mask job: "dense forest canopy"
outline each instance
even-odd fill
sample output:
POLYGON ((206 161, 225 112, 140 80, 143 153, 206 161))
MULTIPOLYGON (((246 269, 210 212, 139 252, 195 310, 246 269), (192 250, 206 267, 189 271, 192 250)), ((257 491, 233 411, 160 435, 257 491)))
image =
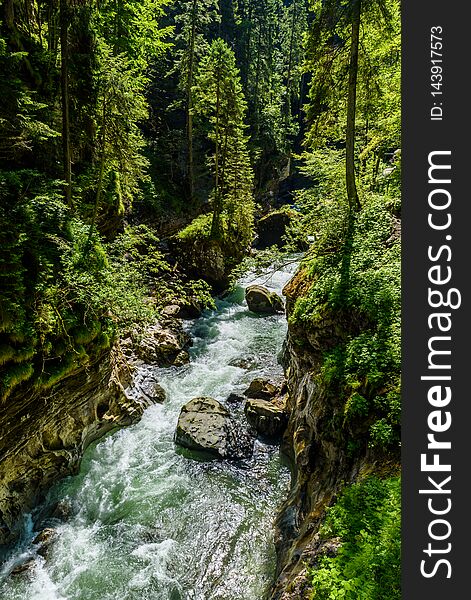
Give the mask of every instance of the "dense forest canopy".
MULTIPOLYGON (((11 363, 1 385, 3 396, 40 371, 42 383, 56 381, 54 364, 59 372, 86 358, 81 329, 93 331, 100 340, 98 347, 109 344, 117 323, 130 323, 151 313, 162 298, 194 292, 195 286, 184 277, 164 278, 170 267, 151 231, 129 226, 140 221, 155 222, 181 215, 188 221, 198 217, 189 234, 222 240, 225 252, 239 261, 252 239, 255 194, 262 195, 276 182, 301 129, 302 98, 306 91, 302 70, 302 41, 308 13, 305 0, 285 4, 279 0, 247 0, 243 2, 200 0, 75 1, 7 0, 2 2, 0 44, 2 107, 0 134, 2 237, 2 363, 11 363), (123 259, 122 247, 144 245, 149 247, 148 261, 123 259)), ((206 290, 197 283, 198 292, 209 303, 206 290)))

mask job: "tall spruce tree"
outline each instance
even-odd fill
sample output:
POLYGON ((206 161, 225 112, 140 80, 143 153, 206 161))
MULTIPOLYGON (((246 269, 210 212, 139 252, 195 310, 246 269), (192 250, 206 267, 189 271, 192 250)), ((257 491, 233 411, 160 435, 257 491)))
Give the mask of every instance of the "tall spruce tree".
POLYGON ((179 86, 185 97, 186 136, 187 150, 187 168, 190 199, 194 200, 195 178, 195 166, 193 140, 194 136, 193 127, 193 86, 198 60, 208 50, 209 44, 208 39, 211 26, 220 21, 218 5, 218 0, 180 0, 177 5, 177 12, 175 18, 177 27, 175 60, 179 78, 179 86))
POLYGON ((198 118, 200 127, 206 127, 205 132, 213 147, 209 159, 213 176, 213 188, 211 196, 213 208, 211 231, 212 237, 222 239, 229 230, 241 245, 247 245, 252 233, 253 221, 252 171, 247 148, 248 139, 245 134, 246 127, 244 123, 246 108, 239 72, 236 65, 234 53, 222 39, 216 39, 200 63, 194 89, 195 99, 195 113, 198 118))

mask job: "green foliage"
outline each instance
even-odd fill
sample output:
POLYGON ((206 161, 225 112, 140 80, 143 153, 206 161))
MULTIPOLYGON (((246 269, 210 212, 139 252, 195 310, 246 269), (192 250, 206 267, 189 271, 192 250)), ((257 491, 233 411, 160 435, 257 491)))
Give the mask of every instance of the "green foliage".
POLYGON ((276 155, 288 151, 291 139, 296 135, 299 125, 297 121, 301 106, 302 73, 301 68, 303 57, 302 47, 303 35, 307 27, 307 2, 303 0, 295 0, 285 3, 280 0, 242 0, 234 3, 235 23, 235 37, 234 42, 239 60, 244 91, 249 103, 249 115, 254 153, 257 158, 257 172, 261 181, 273 175, 268 168, 276 155))
MULTIPOLYGON (((364 187, 371 190, 398 192, 400 171, 399 158, 392 163, 392 152, 400 147, 400 78, 401 74, 400 31, 400 2, 396 0, 363 0, 362 5, 356 108, 356 123, 355 132, 357 169, 364 187), (385 172, 385 167, 391 168, 393 173, 385 172)), ((314 2, 315 16, 307 39, 306 50, 306 69, 312 73, 312 77, 307 108, 309 127, 306 144, 310 149, 321 148, 326 145, 343 147, 345 143, 350 28, 353 2, 329 0, 325 2, 314 2)))
POLYGON ((53 139, 59 135, 47 122, 47 105, 39 101, 36 95, 22 84, 19 71, 26 56, 26 52, 13 52, 8 49, 4 38, 0 35, 0 96, 2 100, 2 108, 0 116, 0 160, 19 160, 36 145, 53 139))
POLYGON ((15 387, 34 376, 37 385, 44 389, 50 387, 110 346, 117 333, 154 321, 161 307, 170 303, 188 303, 194 299, 203 306, 214 305, 207 285, 186 280, 174 272, 159 249, 159 238, 146 226, 129 227, 112 242, 105 243, 94 234, 89 244, 89 225, 76 217, 72 217, 60 194, 50 189, 47 195, 44 180, 33 173, 26 171, 3 176, 0 181, 2 219, 6 226, 3 232, 0 259, 2 281, 0 343, 0 362, 4 367, 0 376, 1 397, 6 398, 15 387), (12 195, 17 196, 20 189, 26 192, 21 201, 10 202, 12 195), (88 244, 89 251, 83 255, 88 244))
POLYGON ((17 386, 31 378, 34 372, 33 364, 25 363, 27 364, 14 364, 5 369, 0 381, 0 396, 1 400, 5 400, 17 386))
POLYGON ((208 52, 200 62, 194 88, 195 112, 201 128, 205 127, 208 140, 213 144, 209 160, 214 183, 212 194, 213 213, 211 227, 211 236, 228 242, 238 248, 239 252, 247 247, 253 237, 253 215, 254 211, 253 190, 253 174, 248 153, 244 121, 246 105, 233 52, 222 39, 215 39, 208 52))
POLYGON ((168 46, 167 38, 172 32, 172 27, 161 27, 160 21, 164 13, 165 6, 169 3, 168 0, 102 0, 98 9, 94 14, 95 26, 102 40, 106 40, 112 49, 114 55, 126 56, 132 63, 134 67, 144 72, 150 61, 161 54, 168 46))
POLYGON ((393 478, 382 480, 372 477, 361 482, 346 487, 334 505, 327 509, 327 515, 320 531, 321 539, 340 538, 341 546, 336 556, 322 556, 318 565, 309 572, 313 589, 310 597, 314 600, 337 600, 341 598, 347 600, 397 600, 401 597, 400 586, 400 542, 401 538, 400 519, 400 478, 393 478))
POLYGON ((369 192, 363 195, 363 208, 358 214, 350 215, 343 188, 339 189, 338 183, 342 170, 342 151, 318 150, 306 156, 305 170, 318 182, 317 187, 301 192, 298 202, 303 212, 302 220, 294 224, 291 234, 293 240, 299 237, 313 236, 315 241, 303 263, 311 283, 308 291, 297 300, 290 319, 293 324, 314 329, 327 318, 347 323, 348 338, 338 341, 336 346, 325 353, 321 377, 332 393, 344 399, 344 427, 353 431, 363 423, 369 428, 369 445, 390 449, 399 445, 399 405, 397 398, 400 387, 401 353, 400 321, 401 317, 401 266, 400 239, 395 231, 397 221, 390 210, 394 199, 369 192))
POLYGON ((212 214, 204 214, 197 217, 187 226, 177 234, 177 238, 183 241, 192 241, 210 239, 211 235, 212 214))

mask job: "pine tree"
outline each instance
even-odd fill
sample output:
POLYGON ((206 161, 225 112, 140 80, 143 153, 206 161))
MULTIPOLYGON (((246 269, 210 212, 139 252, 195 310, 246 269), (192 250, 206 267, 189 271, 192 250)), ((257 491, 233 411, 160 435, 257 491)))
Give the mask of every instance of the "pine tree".
POLYGON ((307 5, 306 0, 292 0, 290 4, 283 9, 283 20, 281 24, 282 65, 283 73, 283 81, 285 89, 285 96, 284 109, 285 113, 284 126, 288 134, 293 128, 291 121, 292 117, 299 117, 301 109, 300 102, 302 78, 302 66, 304 58, 303 43, 303 39, 304 33, 307 29, 307 5))
POLYGON ((212 143, 212 152, 210 161, 214 184, 212 194, 213 213, 211 231, 212 237, 222 239, 229 230, 236 239, 233 240, 242 247, 248 243, 252 234, 253 220, 252 172, 247 147, 244 120, 246 112, 246 105, 234 54, 227 44, 221 39, 216 39, 212 44, 207 54, 201 61, 195 83, 195 113, 198 117, 200 126, 207 125, 206 136, 212 143))
POLYGON ((102 41, 101 52, 101 68, 97 76, 98 98, 98 123, 97 132, 98 144, 96 192, 86 251, 90 246, 90 242, 105 196, 112 209, 111 214, 122 216, 125 204, 130 206, 134 197, 139 194, 139 182, 144 179, 147 162, 142 153, 144 141, 138 125, 148 115, 143 89, 145 80, 124 54, 114 55, 112 50, 102 41))
POLYGON ((190 200, 194 199, 195 178, 193 138, 193 91, 194 79, 198 61, 209 48, 208 35, 210 29, 213 24, 219 22, 218 0, 181 0, 177 5, 177 13, 175 19, 177 26, 175 62, 176 68, 179 75, 179 86, 185 97, 188 183, 190 191, 190 200))

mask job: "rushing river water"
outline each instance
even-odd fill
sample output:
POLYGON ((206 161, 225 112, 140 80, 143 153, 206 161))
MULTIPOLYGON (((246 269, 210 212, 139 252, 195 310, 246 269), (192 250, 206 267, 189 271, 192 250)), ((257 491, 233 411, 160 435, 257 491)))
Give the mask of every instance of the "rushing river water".
POLYGON ((181 406, 193 397, 205 395, 224 401, 230 393, 243 391, 254 377, 281 374, 277 358, 286 332, 285 316, 260 317, 249 312, 244 300, 243 286, 251 282, 262 283, 278 293, 296 268, 292 266, 281 271, 269 272, 255 280, 247 277, 230 296, 217 302, 217 310, 206 314, 189 325, 193 340, 190 365, 168 369, 144 367, 140 377, 152 370, 167 393, 166 403, 149 407, 139 423, 110 435, 89 448, 85 454, 79 475, 67 478, 51 491, 49 502, 60 500, 70 503, 74 514, 66 523, 56 524, 58 535, 46 559, 37 556, 32 572, 12 577, 7 575, 11 567, 36 552, 30 541, 35 537, 31 527, 25 531, 25 540, 3 567, 0 594, 1 600, 261 600, 272 582, 275 566, 273 520, 288 487, 289 475, 282 463, 277 448, 257 441, 253 458, 235 463, 198 460, 174 445, 173 436, 181 406), (230 365, 246 358, 245 367, 230 365))

